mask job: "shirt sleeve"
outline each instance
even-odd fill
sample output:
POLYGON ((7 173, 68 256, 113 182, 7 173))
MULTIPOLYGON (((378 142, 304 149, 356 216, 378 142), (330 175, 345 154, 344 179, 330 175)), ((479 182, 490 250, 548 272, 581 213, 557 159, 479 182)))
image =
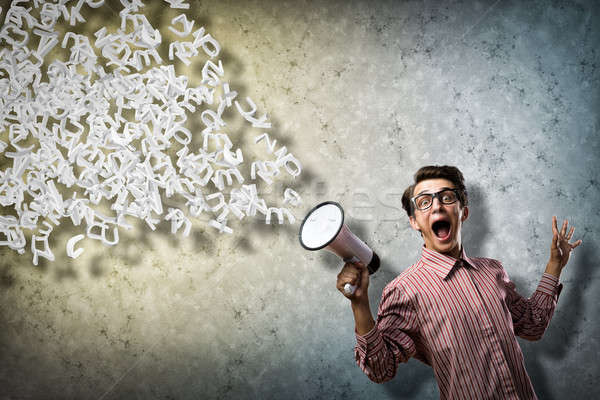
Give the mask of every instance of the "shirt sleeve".
POLYGON ((389 286, 384 289, 379 307, 376 324, 373 329, 363 336, 356 334, 357 344, 355 348, 355 357, 358 365, 365 374, 374 382, 381 383, 391 379, 395 376, 399 362, 407 362, 410 357, 415 355, 416 351, 415 343, 411 337, 417 333, 417 316, 414 308, 402 287, 396 286, 389 286))
POLYGON ((525 298, 516 291, 514 283, 509 279, 503 268, 503 282, 505 286, 507 294, 506 300, 508 308, 511 313, 515 335, 528 340, 539 340, 543 335, 549 324, 554 312, 562 287, 557 278, 550 274, 544 273, 533 295, 529 298, 525 298))

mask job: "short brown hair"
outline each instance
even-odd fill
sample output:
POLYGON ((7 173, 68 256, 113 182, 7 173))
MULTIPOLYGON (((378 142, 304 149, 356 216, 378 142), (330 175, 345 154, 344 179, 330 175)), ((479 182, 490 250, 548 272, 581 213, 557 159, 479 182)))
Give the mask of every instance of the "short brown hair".
POLYGON ((402 197, 402 206, 407 213, 409 217, 414 216, 414 211, 411 199, 414 194, 414 188, 419 182, 430 179, 446 179, 452 182, 458 190, 458 197, 462 207, 467 206, 468 204, 468 197, 463 175, 457 167, 444 165, 445 166, 439 166, 438 165, 421 167, 414 175, 414 183, 406 188, 402 197))

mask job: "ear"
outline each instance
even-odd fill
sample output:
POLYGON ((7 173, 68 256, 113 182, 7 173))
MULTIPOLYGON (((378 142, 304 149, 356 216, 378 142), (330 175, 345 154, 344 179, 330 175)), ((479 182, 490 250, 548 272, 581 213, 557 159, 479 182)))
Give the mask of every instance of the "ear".
POLYGON ((421 230, 419 226, 416 221, 416 219, 412 216, 410 216, 409 219, 410 224, 413 229, 420 232, 421 230))
POLYGON ((467 219, 469 214, 469 210, 468 206, 466 206, 462 209, 462 213, 461 222, 463 222, 467 219))

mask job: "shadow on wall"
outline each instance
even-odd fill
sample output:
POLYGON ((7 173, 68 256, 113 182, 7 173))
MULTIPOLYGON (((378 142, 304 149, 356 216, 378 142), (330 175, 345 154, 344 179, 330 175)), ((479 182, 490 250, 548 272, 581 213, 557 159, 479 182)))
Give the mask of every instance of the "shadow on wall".
MULTIPOLYGON (((572 269, 574 278, 566 282, 556 307, 555 313, 545 334, 540 341, 534 342, 520 341, 524 355, 526 367, 539 398, 552 400, 559 398, 551 392, 550 372, 546 369, 563 369, 562 361, 571 353, 577 351, 577 339, 583 335, 587 337, 597 337, 598 332, 583 332, 582 321, 586 321, 586 304, 594 303, 594 299, 590 299, 588 294, 591 285, 595 284, 594 270, 599 254, 590 241, 587 246, 583 245, 576 249, 573 258, 565 268, 572 269), (543 366, 546 359, 551 367, 543 366)), ((571 385, 573 398, 591 398, 589 393, 585 393, 586 387, 585 377, 578 377, 578 385, 571 385)), ((587 378, 591 381, 600 376, 600 369, 597 359, 591 359, 587 367, 595 368, 587 378)), ((514 281, 517 287, 522 286, 520 281, 514 281)), ((566 376, 572 376, 570 371, 564 371, 566 376)), ((586 382, 593 386, 593 382, 586 382)))
POLYGON ((481 187, 476 184, 468 184, 468 201, 469 215, 462 228, 462 242, 468 257, 486 257, 482 253, 486 237, 490 231, 487 210, 487 200, 481 187))

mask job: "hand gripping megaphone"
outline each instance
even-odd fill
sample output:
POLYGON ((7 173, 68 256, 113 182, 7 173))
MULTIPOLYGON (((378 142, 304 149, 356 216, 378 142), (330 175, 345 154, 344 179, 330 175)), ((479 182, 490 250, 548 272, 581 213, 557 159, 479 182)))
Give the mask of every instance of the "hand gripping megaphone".
MULTIPOLYGON (((327 250, 337 255, 346 262, 353 262, 360 261, 367 266, 370 275, 377 271, 380 265, 380 260, 377 254, 355 235, 350 230, 344 223, 344 212, 340 204, 332 201, 327 201, 317 205, 307 214, 302 223, 300 228, 299 235, 300 244, 306 249, 312 251, 323 249, 327 250)), ((348 294, 353 294, 356 289, 356 285, 352 285, 348 282, 344 287, 344 291, 348 294)))

